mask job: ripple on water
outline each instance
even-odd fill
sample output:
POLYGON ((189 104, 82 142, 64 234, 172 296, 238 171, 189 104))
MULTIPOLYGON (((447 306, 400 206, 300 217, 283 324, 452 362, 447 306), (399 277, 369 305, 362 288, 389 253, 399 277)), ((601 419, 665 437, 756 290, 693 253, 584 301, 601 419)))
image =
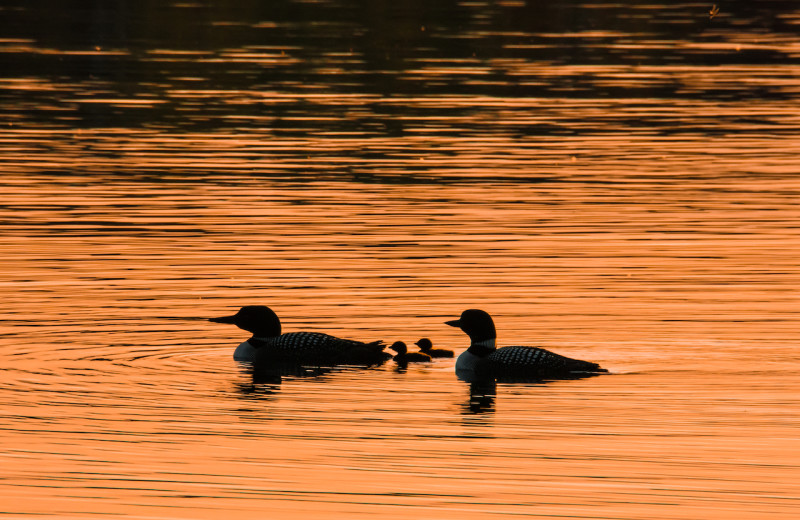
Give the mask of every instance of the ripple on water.
POLYGON ((0 39, 2 128, 0 135, 0 286, 5 310, 0 339, 0 511, 9 516, 161 518, 275 517, 494 518, 501 515, 639 520, 796 518, 797 358, 798 214, 797 7, 789 2, 727 2, 711 17, 708 5, 501 2, 393 9, 390 17, 331 1, 308 8, 175 4, 151 17, 149 2, 123 10, 46 2, 47 13, 30 3, 2 11, 15 35, 0 39), (254 374, 230 358, 245 333, 199 321, 252 302, 278 310, 286 331, 314 330, 355 338, 413 341, 422 336, 460 352, 467 339, 441 323, 472 306, 496 315, 500 343, 537 345, 607 366, 613 374, 580 380, 471 386, 455 379, 452 359, 398 371, 393 363, 370 369, 339 368, 321 373, 254 374))

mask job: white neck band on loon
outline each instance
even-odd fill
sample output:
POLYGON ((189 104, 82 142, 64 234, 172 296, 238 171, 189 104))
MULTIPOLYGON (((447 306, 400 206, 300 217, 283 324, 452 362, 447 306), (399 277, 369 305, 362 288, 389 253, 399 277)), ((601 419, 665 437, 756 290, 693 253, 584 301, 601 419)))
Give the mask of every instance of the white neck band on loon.
POLYGON ((496 338, 490 338, 484 340, 473 342, 471 344, 467 351, 477 356, 482 357, 487 355, 496 350, 496 338))

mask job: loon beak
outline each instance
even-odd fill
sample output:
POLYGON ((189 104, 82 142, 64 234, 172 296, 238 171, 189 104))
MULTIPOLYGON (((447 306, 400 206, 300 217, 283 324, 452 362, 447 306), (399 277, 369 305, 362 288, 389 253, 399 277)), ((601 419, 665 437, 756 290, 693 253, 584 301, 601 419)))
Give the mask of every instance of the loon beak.
POLYGON ((221 317, 215 318, 209 318, 208 321, 209 321, 217 323, 236 324, 236 315, 232 315, 230 316, 221 317))
POLYGON ((444 322, 446 324, 450 326, 459 328, 461 327, 461 323, 460 320, 453 320, 444 322))

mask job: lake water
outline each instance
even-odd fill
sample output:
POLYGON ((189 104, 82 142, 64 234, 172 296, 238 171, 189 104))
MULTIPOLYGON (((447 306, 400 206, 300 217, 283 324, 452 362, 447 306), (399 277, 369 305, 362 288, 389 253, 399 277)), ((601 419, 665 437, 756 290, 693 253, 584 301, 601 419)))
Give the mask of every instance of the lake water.
POLYGON ((796 519, 800 505, 798 291, 800 284, 800 5, 793 1, 655 2, 413 2, 278 1, 102 2, 19 0, 0 6, 0 296, 0 516, 7 518, 236 519, 276 518, 481 519, 510 517, 631 520, 796 519), (395 364, 262 380, 231 358, 247 332, 199 319, 231 313, 245 304, 267 304, 281 316, 285 331, 319 331, 354 339, 408 342, 429 336, 436 346, 463 351, 468 337, 443 323, 467 308, 483 308, 494 315, 501 345, 536 345, 603 365, 612 373, 588 379, 473 387, 455 377, 452 358, 398 370, 395 364))

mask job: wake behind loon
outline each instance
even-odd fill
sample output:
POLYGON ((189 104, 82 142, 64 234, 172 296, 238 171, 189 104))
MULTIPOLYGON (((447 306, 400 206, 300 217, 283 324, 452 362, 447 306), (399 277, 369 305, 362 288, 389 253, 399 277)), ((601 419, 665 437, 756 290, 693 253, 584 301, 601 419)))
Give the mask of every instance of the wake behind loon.
POLYGON ((446 321, 447 325, 460 328, 470 337, 471 342, 470 347, 457 358, 455 367, 457 375, 463 379, 473 379, 483 377, 525 376, 533 378, 567 376, 578 374, 595 374, 608 372, 596 363, 569 358, 538 347, 518 346, 496 348, 496 330, 491 316, 483 310, 469 309, 463 312, 458 320, 446 321))
POLYGON ((377 364, 392 358, 390 354, 383 352, 384 346, 382 340, 368 343, 340 338, 321 333, 307 332, 281 333, 281 323, 276 313, 266 306, 243 306, 236 314, 217 318, 209 318, 211 322, 233 324, 253 334, 251 338, 240 344, 233 353, 234 360, 256 362, 276 361, 315 365, 358 364, 377 364))

